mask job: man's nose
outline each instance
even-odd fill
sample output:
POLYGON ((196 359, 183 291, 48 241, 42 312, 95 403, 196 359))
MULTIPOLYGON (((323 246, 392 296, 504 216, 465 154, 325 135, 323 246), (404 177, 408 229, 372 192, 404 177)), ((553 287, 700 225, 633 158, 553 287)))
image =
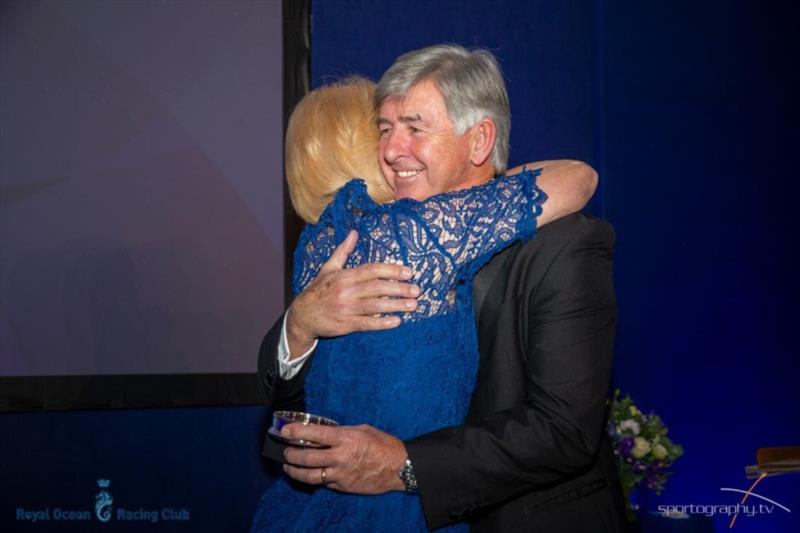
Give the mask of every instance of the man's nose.
POLYGON ((401 131, 393 130, 385 134, 383 154, 384 158, 387 162, 391 162, 395 161, 408 153, 408 144, 406 136, 401 131))

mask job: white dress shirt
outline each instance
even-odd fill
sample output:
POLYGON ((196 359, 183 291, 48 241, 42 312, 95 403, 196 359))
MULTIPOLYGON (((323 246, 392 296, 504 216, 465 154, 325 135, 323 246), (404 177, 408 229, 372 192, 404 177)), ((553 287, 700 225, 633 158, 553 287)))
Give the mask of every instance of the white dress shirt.
POLYGON ((301 356, 291 361, 286 331, 286 319, 287 313, 284 317, 278 349, 279 376, 281 379, 288 380, 296 376, 302 368, 304 363, 315 349, 318 341, 315 339, 311 348, 301 356))

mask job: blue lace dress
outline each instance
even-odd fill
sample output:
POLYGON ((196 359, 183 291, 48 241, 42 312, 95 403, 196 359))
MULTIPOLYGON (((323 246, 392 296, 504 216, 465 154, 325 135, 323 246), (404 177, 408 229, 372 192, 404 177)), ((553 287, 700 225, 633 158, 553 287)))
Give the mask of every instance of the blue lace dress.
MULTIPOLYGON (((339 191, 318 222, 304 229, 295 253, 293 291, 298 294, 318 275, 320 268, 352 228, 360 234, 355 251, 350 255, 347 267, 376 262, 406 264, 415 273, 412 281, 422 289, 415 312, 403 314, 401 326, 390 330, 357 333, 319 340, 305 383, 307 411, 332 418, 345 425, 368 424, 404 440, 445 427, 464 423, 477 375, 478 355, 471 285, 474 275, 493 255, 517 241, 534 237, 537 217, 546 196, 536 185, 537 170, 499 178, 469 189, 436 195, 422 202, 406 198, 383 206, 372 201, 362 180, 352 180, 339 191)), ((427 531, 419 497, 400 492, 371 496, 344 494, 324 487, 303 485, 284 476, 264 492, 251 531, 301 532, 346 531, 416 532, 427 531)), ((467 524, 457 524, 444 531, 467 531, 467 524)))

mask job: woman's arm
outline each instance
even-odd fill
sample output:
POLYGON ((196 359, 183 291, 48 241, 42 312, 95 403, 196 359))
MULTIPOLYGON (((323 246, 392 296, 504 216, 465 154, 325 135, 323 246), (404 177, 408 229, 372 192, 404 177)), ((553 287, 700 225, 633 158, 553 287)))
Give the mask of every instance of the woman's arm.
POLYGON ((306 225, 302 231, 293 257, 293 292, 295 296, 301 293, 319 274, 320 269, 329 258, 338 244, 335 239, 335 233, 332 227, 321 221, 314 224, 306 225))
POLYGON ((515 167, 509 170, 506 175, 510 176, 521 172, 524 168, 531 169, 541 169, 541 173, 537 179, 537 185, 548 197, 547 201, 542 205, 542 212, 537 218, 537 226, 541 227, 549 222, 578 211, 583 208, 594 193, 598 182, 598 174, 592 167, 585 163, 573 160, 553 160, 537 162, 515 167))
MULTIPOLYGON (((538 217, 547 198, 537 184, 541 169, 527 168, 525 172, 519 172, 510 176, 500 177, 469 188, 438 194, 421 201, 401 200, 395 204, 397 211, 413 211, 417 217, 409 217, 408 224, 401 224, 398 234, 408 249, 424 249, 423 242, 428 234, 435 243, 440 256, 447 255, 458 266, 465 265, 478 258, 485 258, 519 240, 532 238, 535 234, 538 217)), ((436 256, 436 250, 430 250, 436 256)))

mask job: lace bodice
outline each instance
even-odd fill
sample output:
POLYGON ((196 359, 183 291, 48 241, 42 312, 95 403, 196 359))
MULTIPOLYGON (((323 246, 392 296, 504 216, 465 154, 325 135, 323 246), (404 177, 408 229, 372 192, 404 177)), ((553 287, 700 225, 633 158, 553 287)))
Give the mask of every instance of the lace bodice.
POLYGON ((347 268, 367 263, 386 263, 405 264, 414 272, 412 280, 421 290, 416 311, 404 315, 404 320, 413 320, 449 312, 454 304, 453 286, 461 279, 469 279, 493 254, 521 236, 533 236, 535 221, 547 196, 535 185, 538 169, 506 177, 499 177, 484 184, 467 189, 435 195, 423 201, 403 199, 393 203, 378 205, 368 196, 364 182, 358 179, 351 180, 338 192, 317 223, 306 227, 301 235, 295 255, 293 289, 297 295, 317 276, 321 267, 352 228, 359 233, 358 245, 348 259, 347 268))

